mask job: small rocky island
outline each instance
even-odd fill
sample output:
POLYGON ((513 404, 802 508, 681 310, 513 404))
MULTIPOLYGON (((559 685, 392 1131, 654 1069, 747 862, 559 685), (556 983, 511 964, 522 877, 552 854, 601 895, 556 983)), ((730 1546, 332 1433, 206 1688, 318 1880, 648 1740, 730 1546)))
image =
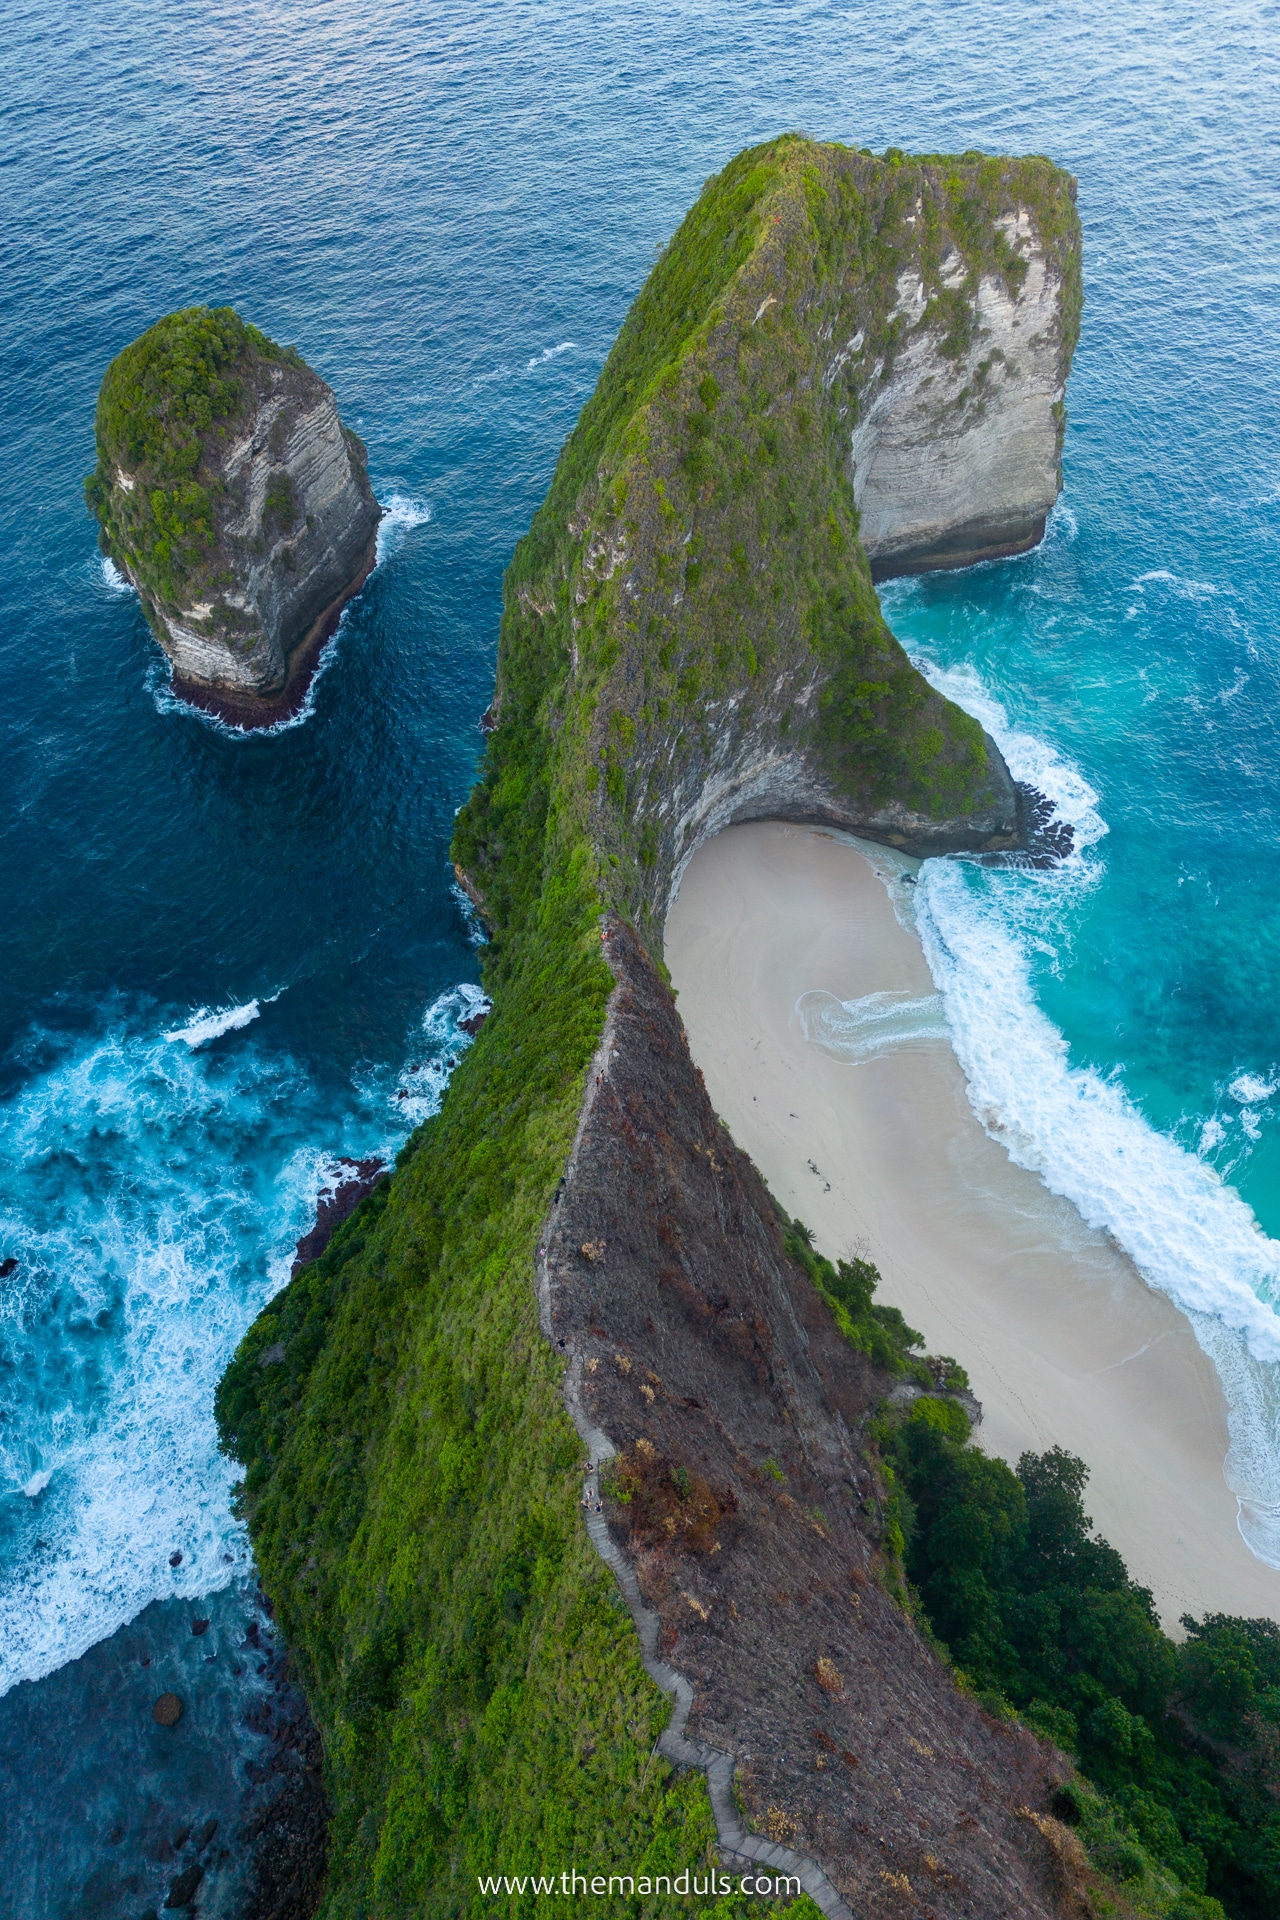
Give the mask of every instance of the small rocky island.
POLYGON ((174 692, 242 728, 270 725, 299 709, 320 652, 347 601, 361 588, 375 564, 379 509, 368 480, 365 447, 339 417, 333 392, 293 349, 279 346, 229 308, 195 306, 164 317, 115 357, 104 376, 96 411, 97 466, 85 485, 104 551, 136 589, 155 636, 172 664, 174 692))

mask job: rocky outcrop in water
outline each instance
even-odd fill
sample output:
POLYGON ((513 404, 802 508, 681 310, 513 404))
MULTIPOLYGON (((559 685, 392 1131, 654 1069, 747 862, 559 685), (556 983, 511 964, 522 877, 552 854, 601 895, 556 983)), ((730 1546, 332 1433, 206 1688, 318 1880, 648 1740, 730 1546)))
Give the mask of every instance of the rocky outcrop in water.
POLYGON ((112 361, 102 384, 96 416, 98 464, 86 487, 104 550, 136 588, 156 638, 172 662, 175 691, 185 699, 247 726, 269 724, 299 707, 323 643, 375 564, 379 509, 368 480, 364 445, 339 419, 334 393, 295 351, 279 347, 229 309, 190 308, 160 321, 112 361))

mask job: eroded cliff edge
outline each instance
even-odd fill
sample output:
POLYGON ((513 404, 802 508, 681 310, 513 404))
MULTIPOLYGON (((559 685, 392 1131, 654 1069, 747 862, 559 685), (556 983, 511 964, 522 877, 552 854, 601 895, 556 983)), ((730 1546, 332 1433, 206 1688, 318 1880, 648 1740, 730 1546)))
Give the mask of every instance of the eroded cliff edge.
POLYGON ((293 349, 281 348, 228 308, 193 307, 163 318, 114 358, 102 382, 96 414, 97 465, 85 486, 104 550, 135 587, 156 638, 172 663, 175 692, 241 726, 269 725, 299 707, 321 649, 347 600, 360 589, 375 563, 379 508, 369 485, 364 445, 339 419, 334 394, 293 349))
MULTIPOLYGON (((614 867, 611 895, 653 942, 683 864, 703 838, 740 819, 785 818, 840 825, 917 853, 1009 849, 1025 843, 1029 825, 999 752, 975 722, 925 684, 883 622, 871 571, 954 564, 1032 544, 1058 491, 1064 384, 1080 316, 1079 232, 1072 179, 1042 160, 885 159, 796 139, 742 156, 704 190, 637 299, 558 468, 548 498, 509 570, 490 762, 525 751, 526 719, 548 728, 581 824, 614 867)), ((501 783, 491 775, 471 802, 460 839, 464 864, 485 889, 486 812, 501 783)))
POLYGON ((1031 279, 1017 236, 1057 261, 1059 348, 1071 338, 1070 289, 1078 245, 1070 182, 1045 161, 885 160, 789 138, 741 156, 709 185, 649 277, 507 577, 497 692, 482 779, 458 821, 455 858, 482 905, 493 939, 484 956, 493 1009, 439 1113, 408 1145, 391 1180, 292 1282, 250 1331, 219 1396, 226 1446, 246 1465, 244 1499, 264 1582, 294 1648, 322 1731, 336 1813, 326 1914, 480 1913, 477 1875, 564 1869, 640 1875, 715 1857, 716 1831, 700 1775, 672 1775, 656 1746, 667 1704, 644 1677, 627 1609, 581 1523, 581 1444, 564 1410, 566 1366, 611 1444, 660 1466, 686 1496, 705 1485, 717 1515, 701 1538, 677 1522, 667 1538, 617 1534, 659 1616, 666 1656, 694 1677, 694 1730, 735 1757, 747 1815, 819 1864, 859 1915, 1067 1912, 1076 1898, 1072 1853, 1051 1812, 1061 1761, 1028 1734, 995 1726, 958 1689, 891 1598, 893 1551, 867 1449, 865 1414, 888 1388, 789 1254, 759 1177, 717 1127, 660 977, 661 928, 672 889, 698 839, 738 818, 789 816, 855 828, 919 851, 1014 848, 1026 836, 1018 798, 998 753, 963 714, 933 693, 884 626, 860 537, 853 436, 888 362, 917 348, 951 366, 954 296, 975 297, 996 276, 1015 292, 1031 279), (942 280, 946 241, 967 260, 977 293, 942 280), (932 289, 915 316, 899 300, 912 271, 932 289))

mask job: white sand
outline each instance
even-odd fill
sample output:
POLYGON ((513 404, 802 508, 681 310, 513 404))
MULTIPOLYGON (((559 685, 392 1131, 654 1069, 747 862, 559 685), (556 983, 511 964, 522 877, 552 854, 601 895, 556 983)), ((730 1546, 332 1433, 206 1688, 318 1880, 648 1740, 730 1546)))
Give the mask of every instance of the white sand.
POLYGON ((1228 1434, 1217 1375, 1178 1309, 1145 1285, 1127 1258, 988 1138, 972 1113, 959 1066, 945 1038, 917 1040, 876 1058, 851 1062, 806 1039, 795 1009, 801 994, 823 989, 843 1001, 890 989, 930 996, 934 990, 918 941, 896 918, 877 868, 896 877, 904 864, 843 836, 774 824, 733 827, 699 850, 686 873, 666 929, 666 956, 692 1049, 717 1109, 788 1212, 807 1223, 828 1256, 860 1253, 880 1267, 882 1300, 899 1306, 933 1351, 951 1354, 966 1367, 984 1410, 979 1443, 1007 1460, 1057 1444, 1084 1459, 1092 1471, 1085 1506, 1137 1578, 1152 1589, 1166 1626, 1176 1631, 1182 1612, 1280 1616, 1280 1574, 1253 1557, 1237 1530, 1236 1501, 1222 1474, 1228 1434))

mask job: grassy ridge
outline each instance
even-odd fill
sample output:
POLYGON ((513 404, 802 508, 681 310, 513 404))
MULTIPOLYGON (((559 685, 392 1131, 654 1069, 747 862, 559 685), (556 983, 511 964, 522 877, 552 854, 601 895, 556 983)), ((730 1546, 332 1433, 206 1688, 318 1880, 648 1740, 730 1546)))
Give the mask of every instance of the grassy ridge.
MULTIPOLYGON (((217 1409, 227 1443, 249 1466, 244 1495, 259 1564, 325 1736, 334 1827, 327 1917, 527 1912, 533 1899, 479 1897, 476 1876, 495 1872, 676 1873, 712 1858, 714 1826, 700 1775, 674 1780, 653 1748, 669 1706, 644 1675, 629 1615, 586 1538, 577 1509, 581 1447, 558 1396, 560 1365, 538 1331, 531 1278, 537 1233, 572 1140, 586 1065, 596 1044, 611 980, 600 958, 595 897, 578 874, 558 872, 524 913, 515 888, 486 970, 496 1009, 457 1072, 443 1112, 405 1152, 393 1186, 381 1188, 256 1323, 223 1382, 217 1409), (261 1364, 279 1342, 284 1362, 261 1364)), ((674 1897, 638 1895, 615 1909, 644 1915, 688 1908, 674 1897)), ((536 830, 540 789, 534 780, 525 796, 530 819, 503 818, 519 842, 536 830)), ((744 1904, 727 1898, 694 1908, 730 1920, 744 1904)))
MULTIPOLYGON (((786 734, 794 700, 769 708, 765 685, 817 676, 833 691, 818 725, 841 778, 928 809, 964 807, 984 791, 985 755, 971 722, 924 687, 879 617, 838 442, 853 390, 827 415, 813 395, 818 333, 847 297, 884 328, 909 201, 925 189, 943 209, 981 202, 979 166, 892 164, 790 138, 743 155, 708 185, 641 292, 505 581, 497 708, 480 783, 457 821, 454 852, 482 893, 493 936, 483 964, 495 1011, 457 1070, 442 1111, 409 1142, 395 1175, 258 1319, 225 1376, 217 1401, 223 1443, 247 1468, 243 1500, 262 1577, 296 1657, 324 1738, 335 1817, 327 1920, 495 1912, 475 1891, 479 1872, 636 1871, 646 1858, 676 1870, 704 1858, 713 1834, 701 1780, 672 1781, 651 1749, 668 1707, 643 1675, 630 1622, 586 1539, 576 1507, 579 1445, 558 1396, 560 1365, 538 1332, 532 1283, 537 1235, 567 1157, 611 982, 600 953, 599 913, 617 907, 661 940, 655 909, 678 848, 665 839, 661 762, 699 779, 720 699, 786 734)), ((997 199, 1019 165, 1040 194, 1061 194, 1063 177, 1039 163, 994 163, 997 199)), ((657 1913, 678 1903, 637 1899, 632 1910, 657 1913)), ((972 214, 973 246, 995 247, 972 214)))

